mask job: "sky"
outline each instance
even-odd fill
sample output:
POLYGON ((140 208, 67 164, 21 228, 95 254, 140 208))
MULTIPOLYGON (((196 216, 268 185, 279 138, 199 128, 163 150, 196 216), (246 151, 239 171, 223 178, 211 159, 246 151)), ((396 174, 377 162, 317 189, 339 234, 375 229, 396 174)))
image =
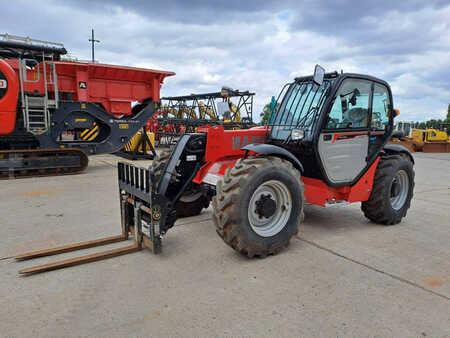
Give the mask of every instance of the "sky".
POLYGON ((2 21, 0 25, 0 32, 63 43, 70 54, 80 59, 90 59, 91 47, 88 40, 93 27, 100 43, 96 45, 95 59, 105 63, 174 71, 177 75, 166 79, 161 91, 162 96, 168 96, 217 91, 223 86, 255 92, 254 118, 258 116, 272 95, 277 96, 283 85, 297 76, 312 74, 315 64, 320 64, 328 71, 356 72, 375 76, 389 82, 393 92, 395 107, 401 110, 400 120, 421 121, 433 118, 445 118, 450 100, 450 1, 433 0, 371 1, 342 0, 274 1, 239 0, 215 1, 211 0, 121 1, 117 0, 29 1, 1 1, 2 21))

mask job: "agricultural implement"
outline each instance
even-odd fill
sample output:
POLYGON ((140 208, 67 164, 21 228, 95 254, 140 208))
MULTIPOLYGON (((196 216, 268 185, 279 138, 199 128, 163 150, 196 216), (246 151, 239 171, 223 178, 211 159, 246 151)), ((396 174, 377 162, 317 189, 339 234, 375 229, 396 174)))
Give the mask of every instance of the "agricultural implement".
POLYGON ((297 232, 303 218, 305 202, 324 207, 360 202, 363 213, 371 221, 386 225, 397 224, 405 217, 410 205, 414 187, 414 159, 410 152, 402 146, 388 143, 393 135, 393 121, 397 113, 394 109, 390 86, 384 81, 368 75, 341 73, 327 73, 317 65, 313 76, 298 77, 283 88, 267 125, 243 130, 224 130, 224 126, 208 126, 197 128, 197 132, 183 134, 172 151, 162 152, 149 169, 122 163, 118 165, 118 184, 120 200, 122 231, 120 236, 21 255, 17 259, 26 259, 124 240, 133 235, 135 243, 126 247, 22 270, 25 275, 106 258, 138 250, 143 246, 149 247, 155 254, 162 250, 162 237, 167 234, 178 218, 197 215, 212 202, 214 223, 218 234, 226 244, 247 257, 263 257, 280 252, 297 232))
POLYGON ((253 122, 253 100, 254 92, 234 90, 224 86, 220 92, 215 92, 199 94, 193 94, 181 96, 165 97, 161 98, 161 108, 149 121, 147 125, 147 129, 155 134, 155 138, 159 146, 171 146, 183 133, 195 133, 198 127, 209 125, 223 125, 225 129, 247 129, 255 125, 253 122))
POLYGON ((0 178, 6 178, 70 174, 79 173, 87 167, 89 155, 117 152, 143 127, 159 107, 161 85, 166 77, 175 75, 169 72, 61 59, 67 52, 62 44, 8 35, 1 35, 0 46, 0 178), (132 102, 139 102, 132 107, 132 102))

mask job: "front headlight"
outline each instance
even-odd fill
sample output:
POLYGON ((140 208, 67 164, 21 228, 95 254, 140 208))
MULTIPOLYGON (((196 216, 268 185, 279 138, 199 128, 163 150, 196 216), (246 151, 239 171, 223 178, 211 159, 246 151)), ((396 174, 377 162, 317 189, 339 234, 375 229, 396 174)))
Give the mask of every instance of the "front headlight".
POLYGON ((305 134, 304 130, 298 129, 292 129, 291 132, 291 140, 300 140, 304 138, 305 134))

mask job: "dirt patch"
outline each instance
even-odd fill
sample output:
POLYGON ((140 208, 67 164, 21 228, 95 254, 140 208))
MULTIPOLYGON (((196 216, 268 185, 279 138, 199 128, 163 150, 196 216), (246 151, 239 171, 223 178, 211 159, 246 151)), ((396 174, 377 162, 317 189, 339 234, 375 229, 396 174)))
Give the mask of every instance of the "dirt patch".
POLYGON ((432 287, 438 287, 442 286, 445 282, 445 280, 441 279, 431 279, 426 281, 426 285, 432 287))

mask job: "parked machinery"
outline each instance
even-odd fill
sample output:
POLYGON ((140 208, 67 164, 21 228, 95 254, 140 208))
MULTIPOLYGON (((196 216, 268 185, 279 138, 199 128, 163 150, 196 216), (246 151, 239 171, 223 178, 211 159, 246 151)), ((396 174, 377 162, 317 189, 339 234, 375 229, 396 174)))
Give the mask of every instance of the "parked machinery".
MULTIPOLYGON (((442 130, 433 128, 423 129, 419 129, 413 128, 411 134, 410 141, 416 151, 420 151, 432 153, 450 152, 450 137, 446 131, 442 130)), ((443 123, 442 129, 445 125, 443 123)))
POLYGON ((324 69, 317 65, 314 75, 297 78, 283 88, 268 125, 244 130, 224 130, 223 125, 199 127, 196 132, 182 135, 172 152, 163 152, 150 169, 136 167, 130 164, 119 163, 118 170, 122 231, 119 236, 20 255, 19 260, 55 254, 127 239, 132 233, 136 242, 127 247, 21 270, 24 275, 88 262, 139 250, 145 245, 157 253, 161 251, 162 238, 173 226, 177 218, 198 214, 212 202, 212 214, 218 235, 233 249, 248 257, 276 254, 289 244, 302 222, 305 202, 324 207, 361 202, 361 209, 369 220, 386 225, 398 224, 406 215, 413 195, 414 183, 413 157, 407 149, 399 145, 387 144, 393 134, 395 112, 390 87, 385 81, 366 75, 333 72, 325 74, 324 69))
POLYGON ((397 121, 394 127, 394 129, 393 133, 394 137, 389 141, 389 143, 401 145, 407 148, 410 152, 415 152, 416 150, 412 142, 411 135, 412 128, 414 124, 414 122, 406 121, 397 121))
POLYGON ((394 129, 395 131, 399 131, 402 132, 405 137, 409 137, 411 136, 411 132, 413 128, 414 124, 414 122, 410 121, 399 121, 395 124, 394 129))
POLYGON ((171 97, 165 97, 161 99, 162 104, 161 109, 149 122, 147 125, 148 130, 154 132, 157 143, 161 146, 169 146, 175 142, 181 135, 187 132, 195 132, 196 128, 207 125, 222 125, 227 129, 236 129, 247 128, 254 126, 252 113, 253 111, 253 97, 255 94, 248 91, 240 91, 225 87, 219 92, 171 97))
POLYGON ((159 107, 161 85, 166 77, 175 75, 171 72, 66 60, 61 57, 67 53, 62 44, 3 34, 0 43, 0 178, 4 178, 78 173, 86 168, 88 161, 87 155, 118 152, 150 118, 159 107), (140 102, 132 108, 131 104, 136 101, 140 102))

